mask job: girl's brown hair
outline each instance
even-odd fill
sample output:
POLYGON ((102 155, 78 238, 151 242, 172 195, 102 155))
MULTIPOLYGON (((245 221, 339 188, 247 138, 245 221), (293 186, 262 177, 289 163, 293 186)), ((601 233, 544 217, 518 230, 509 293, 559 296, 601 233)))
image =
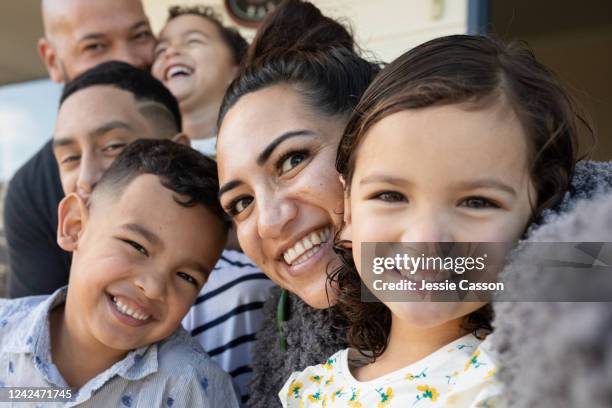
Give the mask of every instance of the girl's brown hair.
MULTIPOLYGON (((472 103, 477 107, 503 96, 516 114, 528 139, 530 161, 530 176, 537 192, 531 221, 536 221, 543 210, 554 206, 568 189, 578 155, 579 123, 583 124, 591 137, 594 133, 589 122, 579 111, 575 102, 550 70, 537 61, 531 50, 522 42, 505 43, 485 36, 454 35, 435 39, 411 49, 383 69, 368 88, 350 118, 338 149, 336 167, 350 189, 358 149, 369 129, 383 118, 400 111, 447 104, 472 103)), ((360 301, 361 283, 351 259, 345 256, 345 265, 329 277, 339 286, 339 305, 349 320, 348 337, 351 345, 361 350, 366 350, 376 358, 383 353, 387 345, 391 319, 389 310, 383 303, 364 303, 360 301)), ((464 327, 469 330, 491 329, 492 308, 488 305, 466 316, 464 327)), ((341 243, 335 243, 339 251, 344 252, 341 243)))

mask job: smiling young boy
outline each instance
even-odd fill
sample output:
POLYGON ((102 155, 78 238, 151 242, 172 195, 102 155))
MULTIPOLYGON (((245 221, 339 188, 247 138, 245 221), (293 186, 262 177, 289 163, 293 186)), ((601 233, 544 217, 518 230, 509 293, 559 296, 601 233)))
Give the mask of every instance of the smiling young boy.
POLYGON ((215 162, 188 147, 166 140, 140 140, 127 147, 100 180, 88 201, 74 193, 67 196, 59 206, 58 242, 63 249, 73 253, 69 285, 50 295, 0 301, 0 381, 3 386, 70 387, 77 389, 70 405, 101 406, 171 406, 234 407, 238 405, 230 379, 180 326, 181 320, 192 305, 224 248, 228 225, 217 200, 218 186, 215 162))
POLYGON ((173 6, 168 9, 168 20, 160 32, 154 55, 152 74, 165 85, 178 100, 183 122, 183 130, 191 138, 193 147, 209 157, 215 155, 216 133, 216 122, 220 106, 228 86, 237 75, 248 48, 248 43, 237 30, 224 25, 219 15, 210 6, 198 5, 173 6))

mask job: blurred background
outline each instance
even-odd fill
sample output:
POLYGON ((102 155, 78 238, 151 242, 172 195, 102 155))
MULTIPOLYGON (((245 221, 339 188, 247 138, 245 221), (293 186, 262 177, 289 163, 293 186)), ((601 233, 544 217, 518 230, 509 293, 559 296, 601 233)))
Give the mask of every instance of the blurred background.
MULTIPOLYGON (((504 39, 522 39, 530 44, 540 61, 552 68, 572 91, 596 125, 598 143, 591 157, 598 160, 612 160, 612 0, 583 0, 579 2, 567 0, 376 0, 312 0, 325 14, 341 19, 351 26, 362 49, 379 60, 390 61, 411 47, 435 37, 458 33, 491 33, 504 39)), ((40 0, 5 1, 0 2, 0 128, 0 214, 6 184, 12 175, 52 134, 61 86, 47 80, 47 73, 36 52, 36 44, 42 33, 40 0)), ((156 34, 166 19, 168 6, 178 4, 205 4, 213 6, 223 17, 225 23, 239 28, 248 39, 252 38, 257 24, 279 1, 271 0, 142 0, 156 34)), ((4 234, 0 217, 0 279, 5 275, 4 234)))

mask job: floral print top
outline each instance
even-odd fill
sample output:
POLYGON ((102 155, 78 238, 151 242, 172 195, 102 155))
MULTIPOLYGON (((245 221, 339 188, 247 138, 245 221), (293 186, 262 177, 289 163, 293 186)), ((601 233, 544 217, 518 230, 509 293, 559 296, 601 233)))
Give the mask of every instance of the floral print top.
POLYGON ((348 349, 339 351, 320 365, 311 366, 300 372, 293 373, 287 381, 279 394, 283 407, 290 408, 324 407, 377 408, 414 407, 418 408, 441 407, 501 407, 501 386, 495 379, 496 367, 486 348, 485 344, 470 333, 445 346, 419 361, 396 371, 370 381, 362 382, 355 379, 351 373, 349 367, 364 364, 364 359, 356 350, 348 349))

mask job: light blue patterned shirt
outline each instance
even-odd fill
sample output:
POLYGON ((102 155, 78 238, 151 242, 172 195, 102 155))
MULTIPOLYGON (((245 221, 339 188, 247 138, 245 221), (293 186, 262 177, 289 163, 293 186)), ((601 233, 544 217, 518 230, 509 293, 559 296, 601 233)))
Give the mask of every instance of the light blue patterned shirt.
MULTIPOLYGON (((197 342, 181 327, 166 340, 128 352, 126 357, 92 379, 77 391, 69 403, 15 403, 16 407, 37 406, 124 407, 128 408, 143 407, 184 407, 237 408, 238 404, 230 378, 208 356, 197 342)), ((51 359, 48 316, 51 309, 65 302, 67 290, 65 286, 50 296, 36 296, 9 300, 0 298, 0 387, 56 387, 67 388, 68 386, 51 359)))

